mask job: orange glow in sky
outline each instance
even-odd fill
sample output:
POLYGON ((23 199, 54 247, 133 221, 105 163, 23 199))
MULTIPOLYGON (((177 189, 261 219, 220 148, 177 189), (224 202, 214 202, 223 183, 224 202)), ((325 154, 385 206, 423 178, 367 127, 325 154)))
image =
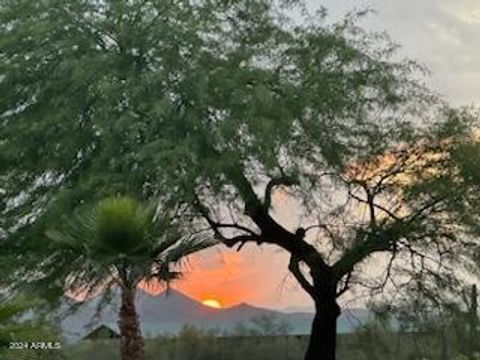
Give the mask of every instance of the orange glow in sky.
POLYGON ((256 296, 257 291, 255 279, 252 275, 248 268, 247 261, 241 253, 230 251, 221 251, 213 249, 207 252, 198 254, 190 259, 190 263, 185 272, 184 278, 172 285, 177 289, 191 296, 200 302, 206 299, 214 299, 227 307, 251 300, 256 296))
MULTIPOLYGON (((211 300, 218 302, 223 307, 229 307, 244 302, 255 302, 259 293, 256 280, 259 274, 254 274, 255 269, 248 265, 250 261, 241 253, 235 251, 223 250, 213 248, 204 252, 191 256, 188 261, 188 265, 184 266, 182 269, 184 276, 171 284, 171 287, 180 291, 205 305, 216 307, 211 304, 205 304, 204 301, 211 300)), ((146 284, 141 282, 140 287, 152 294, 157 294, 165 290, 165 285, 152 283, 146 284)))
MULTIPOLYGON (((181 292, 199 302, 207 300, 215 300, 220 303, 222 307, 226 308, 244 303, 262 307, 282 309, 291 306, 310 306, 311 301, 299 287, 288 271, 288 255, 271 246, 265 246, 259 247, 255 244, 246 246, 239 252, 221 246, 206 250, 189 257, 187 265, 182 267, 183 277, 171 283, 172 288, 181 292)), ((157 284, 141 284, 140 287, 152 294, 158 294, 165 290, 165 285, 157 284)))

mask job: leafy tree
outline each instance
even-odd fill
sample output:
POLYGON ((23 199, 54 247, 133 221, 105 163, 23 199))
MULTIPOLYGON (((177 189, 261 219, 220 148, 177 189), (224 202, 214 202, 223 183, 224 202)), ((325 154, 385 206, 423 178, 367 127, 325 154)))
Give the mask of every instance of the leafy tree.
MULTIPOLYGON (((49 0, 38 2, 15 0, 0 4, 0 161, 2 178, 8 180, 3 190, 6 237, 21 250, 50 251, 48 241, 39 248, 38 240, 51 222, 86 201, 117 193, 134 194, 140 198, 159 197, 175 220, 171 225, 205 228, 229 247, 251 243, 277 246, 291 254, 290 271, 315 304, 316 312, 306 359, 335 359, 336 320, 341 311, 337 299, 354 285, 365 285, 374 291, 406 289, 414 284, 427 292, 438 292, 455 284, 451 264, 469 264, 471 239, 461 239, 453 214, 465 213, 463 185, 447 153, 466 131, 463 124, 470 114, 451 111, 427 91, 418 80, 420 68, 412 61, 395 61, 395 47, 383 35, 366 33, 358 26, 356 14, 329 26, 323 9, 313 16, 300 1, 241 0, 159 1, 83 1, 49 0), (299 228, 289 228, 278 220, 279 193, 298 202, 299 228), (384 262, 384 273, 375 278, 365 265, 384 262)), ((30 263, 24 254, 21 263, 30 263)))
MULTIPOLYGON (((64 289, 77 293, 85 292, 87 296, 115 285, 121 289, 121 306, 119 316, 119 325, 121 337, 121 352, 123 360, 139 360, 144 358, 144 346, 135 305, 135 291, 141 281, 155 281, 168 282, 178 277, 179 273, 171 269, 171 265, 179 261, 184 257, 211 244, 198 239, 182 240, 165 232, 161 218, 157 213, 155 207, 144 207, 130 197, 113 197, 102 200, 94 209, 78 214, 74 220, 66 220, 66 224, 62 229, 49 231, 46 235, 58 245, 58 249, 51 259, 62 272, 62 284, 64 289)), ((48 267, 52 266, 49 262, 48 267)))
MULTIPOLYGON (((456 297, 448 299, 437 297, 439 298, 418 297, 418 292, 414 292, 403 299, 397 299, 394 305, 377 306, 372 309, 378 316, 380 320, 361 328, 358 334, 358 344, 367 352, 376 353, 378 349, 372 348, 367 336, 384 346, 375 346, 386 351, 394 358, 401 358, 401 349, 408 349, 416 357, 446 360, 455 358, 459 355, 463 355, 474 360, 478 342, 475 333, 475 325, 477 314, 473 309, 476 301, 475 287, 467 288, 462 295, 463 299, 456 297), (392 346, 395 338, 396 346, 392 346)), ((371 353, 368 358, 374 358, 371 353)))

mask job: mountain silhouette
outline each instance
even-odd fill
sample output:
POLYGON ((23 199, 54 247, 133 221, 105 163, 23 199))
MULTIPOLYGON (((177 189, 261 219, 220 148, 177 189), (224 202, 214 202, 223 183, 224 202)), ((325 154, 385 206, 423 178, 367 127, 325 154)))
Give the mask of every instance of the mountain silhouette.
MULTIPOLYGON (((136 305, 141 325, 142 333, 147 337, 153 337, 161 335, 176 335, 187 324, 193 325, 204 330, 213 329, 226 334, 233 331, 240 324, 246 324, 255 319, 265 316, 273 317, 289 324, 289 334, 303 335, 309 334, 313 313, 297 312, 286 313, 254 306, 244 303, 230 307, 219 309, 208 307, 177 290, 171 289, 155 295, 138 288, 136 298, 136 305)), ((81 303, 65 296, 55 315, 67 342, 75 342, 82 338, 100 325, 104 324, 114 329, 118 329, 118 311, 120 307, 120 294, 119 289, 112 289, 109 299, 100 294, 81 303)), ((350 332, 360 323, 365 321, 368 317, 368 311, 359 309, 347 312, 340 317, 338 327, 338 332, 350 332)))

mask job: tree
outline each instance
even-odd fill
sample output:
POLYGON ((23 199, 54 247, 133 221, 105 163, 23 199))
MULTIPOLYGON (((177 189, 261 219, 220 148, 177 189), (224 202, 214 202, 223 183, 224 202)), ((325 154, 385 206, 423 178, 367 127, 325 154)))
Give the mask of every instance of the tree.
MULTIPOLYGON (((65 291, 85 293, 87 297, 96 292, 105 290, 116 284, 121 290, 121 306, 119 314, 119 325, 121 337, 121 352, 123 360, 140 360, 144 358, 144 345, 135 304, 135 292, 141 281, 169 282, 178 277, 179 273, 171 269, 171 265, 192 253, 212 244, 211 242, 203 242, 198 239, 183 240, 165 232, 162 221, 154 206, 144 207, 130 197, 115 197, 102 200, 95 208, 77 215, 74 221, 67 221, 62 230, 51 230, 46 234, 58 245, 58 249, 52 257, 56 267, 61 269, 63 276, 61 282, 65 291)), ((53 265, 48 261, 48 268, 53 265)))
POLYGON ((11 179, 5 191, 8 240, 39 251, 36 241, 49 222, 85 201, 118 192, 135 194, 142 198, 160 197, 176 220, 173 226, 207 230, 229 247, 252 244, 277 246, 290 254, 290 271, 315 304, 316 312, 306 359, 335 359, 336 321, 341 309, 336 300, 354 285, 368 285, 373 291, 401 289, 414 283, 428 291, 442 290, 437 284, 454 284, 454 272, 447 266, 471 259, 465 243, 474 246, 470 239, 460 241, 453 214, 460 212, 463 194, 454 173, 458 166, 447 161, 448 144, 466 132, 463 122, 470 114, 450 110, 423 87, 418 77, 422 70, 413 61, 395 61, 395 48, 384 35, 367 33, 357 25, 358 13, 329 26, 323 8, 312 17, 300 1, 238 0, 166 1, 11 1, 0 7, 1 37, 0 93, 2 177, 11 179), (280 193, 296 200, 302 221, 296 230, 283 226, 275 215, 280 193), (386 260, 379 280, 366 270, 366 263, 386 260))

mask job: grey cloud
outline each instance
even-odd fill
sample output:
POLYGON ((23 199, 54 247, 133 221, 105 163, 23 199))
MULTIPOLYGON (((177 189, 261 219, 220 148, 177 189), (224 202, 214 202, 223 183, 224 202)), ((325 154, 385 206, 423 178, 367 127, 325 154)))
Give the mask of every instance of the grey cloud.
MULTIPOLYGON (((480 38, 480 0, 335 0, 327 0, 320 3, 327 7, 332 17, 338 17, 347 12, 354 9, 370 7, 376 11, 376 15, 371 15, 364 23, 367 28, 378 30, 386 30, 394 41, 402 45, 402 53, 409 57, 417 59, 428 66, 432 71, 432 83, 435 89, 457 104, 480 103, 480 46, 477 45, 480 38)), ((318 2, 310 0, 310 4, 320 4, 318 2)))

